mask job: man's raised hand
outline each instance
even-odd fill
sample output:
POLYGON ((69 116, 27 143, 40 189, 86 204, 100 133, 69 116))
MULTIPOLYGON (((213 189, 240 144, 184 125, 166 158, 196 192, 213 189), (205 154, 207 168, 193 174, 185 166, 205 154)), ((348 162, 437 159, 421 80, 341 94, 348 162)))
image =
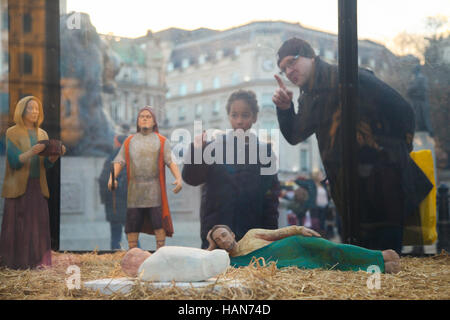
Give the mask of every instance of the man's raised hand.
POLYGON ((289 109, 291 105, 291 102, 293 98, 293 92, 286 88, 286 87, 283 81, 278 75, 274 75, 279 87, 276 90, 272 98, 272 100, 277 107, 283 110, 289 109))

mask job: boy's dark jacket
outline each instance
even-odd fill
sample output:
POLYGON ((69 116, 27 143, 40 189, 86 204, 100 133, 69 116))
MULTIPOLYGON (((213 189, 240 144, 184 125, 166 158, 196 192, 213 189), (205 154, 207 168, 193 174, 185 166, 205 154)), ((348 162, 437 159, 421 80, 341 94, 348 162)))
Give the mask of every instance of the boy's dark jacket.
MULTIPOLYGON (((217 138, 223 142, 223 164, 205 164, 194 164, 194 147, 192 143, 185 158, 190 159, 190 163, 185 163, 182 172, 183 179, 188 185, 199 186, 203 183, 200 213, 202 248, 208 248, 206 237, 209 230, 216 224, 228 225, 235 234, 238 242, 248 230, 255 228, 274 229, 278 228, 278 199, 280 187, 276 173, 271 175, 261 175, 262 165, 259 160, 259 149, 268 150, 266 154, 271 155, 271 146, 258 142, 258 155, 256 164, 250 164, 247 156, 245 164, 236 164, 237 144, 234 145, 235 154, 234 164, 226 164, 226 143, 231 143, 224 135, 217 138)), ((248 151, 244 152, 248 157, 248 151)))

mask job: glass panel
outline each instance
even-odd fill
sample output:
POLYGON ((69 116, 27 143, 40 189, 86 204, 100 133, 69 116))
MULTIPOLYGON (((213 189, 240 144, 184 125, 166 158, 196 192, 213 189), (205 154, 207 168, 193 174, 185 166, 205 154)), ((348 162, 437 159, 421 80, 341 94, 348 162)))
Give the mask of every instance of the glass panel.
MULTIPOLYGON (((10 106, 9 105, 9 94, 8 90, 9 86, 9 68, 8 33, 9 27, 8 6, 6 0, 0 0, 0 183, 3 189, 5 170, 5 157, 6 145, 5 134, 10 124, 9 121, 10 106)), ((4 204, 4 200, 3 196, 0 200, 0 218, 3 217, 4 204)))
MULTIPOLYGON (((239 126, 227 115, 232 106, 228 101, 237 90, 252 90, 259 109, 250 125, 257 133, 271 131, 259 137, 258 143, 270 142, 277 159, 277 177, 283 186, 298 190, 311 182, 323 173, 330 196, 328 230, 319 230, 331 240, 340 242, 339 205, 342 156, 340 135, 342 131, 336 77, 318 73, 323 70, 308 63, 308 52, 334 70, 338 60, 338 1, 278 1, 276 6, 247 6, 245 2, 231 0, 218 7, 216 2, 170 0, 158 2, 158 11, 150 3, 133 0, 60 0, 60 127, 60 138, 68 151, 61 161, 60 250, 107 250, 128 247, 124 229, 128 199, 120 190, 115 191, 116 212, 111 208, 113 195, 106 187, 111 163, 125 137, 136 133, 139 109, 147 105, 152 106, 160 134, 168 138, 180 171, 185 167, 186 148, 196 135, 207 129, 209 142, 219 140, 226 130, 239 126), (271 98, 279 87, 292 95, 294 117, 290 111, 279 112, 281 107, 290 107, 290 103, 274 103, 271 98), (285 41, 294 37, 309 42, 308 51, 288 47, 278 62, 278 50, 285 41), (200 15, 176 16, 172 12, 190 12, 201 5, 200 15), (313 80, 305 81, 303 70, 321 80, 317 88, 313 80), (279 75, 283 85, 276 82, 274 75, 279 75)), ((360 120, 369 119, 369 123, 359 125, 358 143, 362 143, 360 172, 362 188, 387 191, 382 181, 369 182, 372 162, 385 150, 407 150, 408 143, 416 150, 431 147, 437 182, 447 181, 449 143, 448 124, 449 7, 448 1, 408 1, 408 10, 404 10, 405 1, 358 1, 358 64, 368 78, 376 77, 392 88, 413 107, 416 115, 415 136, 403 134, 390 139, 397 129, 405 127, 406 116, 403 112, 397 119, 391 110, 373 108, 373 114, 362 113, 360 120)), ((43 80, 48 69, 57 65, 48 58, 49 52, 35 44, 45 44, 50 31, 45 30, 45 0, 16 0, 9 3, 24 3, 8 9, 8 1, 0 0, 0 179, 3 184, 6 163, 5 152, 5 131, 13 125, 13 111, 20 98, 31 94, 47 102, 46 94, 54 89, 43 80)), ((176 195, 172 192, 174 177, 166 167, 167 191, 175 233, 166 239, 166 244, 199 247, 205 244, 205 228, 211 223, 226 223, 226 215, 220 211, 226 201, 209 193, 209 207, 200 215, 202 183, 184 182, 182 191, 176 195), (215 211, 221 219, 212 218, 215 211)), ((223 179, 213 185, 215 194, 234 195, 229 201, 248 201, 251 197, 241 196, 250 189, 252 179, 245 179, 241 195, 223 179)), ((288 226, 288 207, 294 200, 281 194, 277 227, 288 226)), ((156 248, 155 236, 140 234, 140 247, 151 250, 156 248)), ((297 210, 299 224, 314 204, 297 210)), ((385 203, 395 209, 393 192, 385 203)), ((231 213, 242 216, 250 206, 231 213)), ((315 214, 312 209, 309 216, 314 220, 315 214)), ((376 99, 389 97, 381 93, 376 99)), ((406 153, 395 153, 399 158, 406 153)), ((3 197, 0 209, 3 213, 3 197)))
POLYGON ((448 124, 448 113, 450 86, 450 60, 448 54, 450 35, 450 3, 443 1, 433 1, 425 3, 418 1, 408 2, 408 11, 402 1, 390 2, 382 24, 370 24, 379 19, 376 13, 382 2, 358 1, 358 7, 358 49, 360 65, 360 110, 358 126, 359 162, 359 203, 362 245, 396 249, 405 253, 436 253, 436 228, 424 229, 420 222, 418 203, 429 194, 431 179, 438 183, 445 181, 449 166, 446 156, 450 150, 448 124), (430 152, 428 168, 434 168, 426 179, 427 170, 424 160, 417 160, 421 152, 430 152), (394 13, 401 11, 406 14, 400 16, 394 13), (409 156, 411 151, 420 153, 409 156), (418 168, 412 159, 423 168, 418 168))

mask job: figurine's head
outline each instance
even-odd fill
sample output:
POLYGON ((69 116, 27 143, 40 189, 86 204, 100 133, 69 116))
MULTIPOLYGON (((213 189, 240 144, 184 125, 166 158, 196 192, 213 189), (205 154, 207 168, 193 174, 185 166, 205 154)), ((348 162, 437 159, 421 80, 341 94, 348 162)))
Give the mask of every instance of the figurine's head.
POLYGON ((39 99, 33 96, 28 96, 21 99, 17 104, 15 110, 14 117, 14 121, 17 125, 24 126, 27 124, 32 124, 36 127, 40 126, 44 119, 43 109, 42 104, 39 99))
POLYGON ((139 248, 133 248, 128 251, 123 258, 121 262, 121 266, 124 273, 131 277, 136 277, 138 274, 138 270, 141 265, 147 258, 151 256, 151 254, 150 253, 139 248))
POLYGON ((253 124, 257 121, 257 116, 259 109, 255 93, 249 90, 239 90, 232 93, 228 99, 226 107, 227 114, 231 125, 234 130, 241 129, 245 132, 246 131, 251 128, 253 124))
POLYGON ((211 230, 211 237, 212 239, 220 249, 224 249, 228 252, 232 251, 235 247, 237 243, 235 239, 235 235, 230 228, 226 225, 215 225, 211 230))
POLYGON ((140 132, 144 130, 149 130, 155 132, 159 132, 158 130, 158 126, 154 111, 150 107, 146 106, 139 111, 137 118, 137 132, 140 132))

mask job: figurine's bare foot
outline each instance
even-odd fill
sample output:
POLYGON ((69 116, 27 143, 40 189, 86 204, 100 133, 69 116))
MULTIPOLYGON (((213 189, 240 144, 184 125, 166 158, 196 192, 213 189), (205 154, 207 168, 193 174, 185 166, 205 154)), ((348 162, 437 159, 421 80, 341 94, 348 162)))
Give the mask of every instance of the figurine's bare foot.
POLYGON ((385 272, 388 273, 398 273, 400 270, 400 258, 398 254, 393 250, 384 250, 382 252, 385 264, 385 272))
POLYGON ((400 263, 398 262, 390 261, 392 262, 385 262, 385 272, 388 273, 397 273, 401 271, 400 267, 400 263))
POLYGON ((159 240, 155 241, 157 242, 157 250, 162 247, 165 246, 165 240, 159 240))
POLYGON ((385 262, 397 261, 397 263, 400 259, 400 257, 394 250, 390 249, 388 250, 386 250, 382 251, 383 257, 385 262))

